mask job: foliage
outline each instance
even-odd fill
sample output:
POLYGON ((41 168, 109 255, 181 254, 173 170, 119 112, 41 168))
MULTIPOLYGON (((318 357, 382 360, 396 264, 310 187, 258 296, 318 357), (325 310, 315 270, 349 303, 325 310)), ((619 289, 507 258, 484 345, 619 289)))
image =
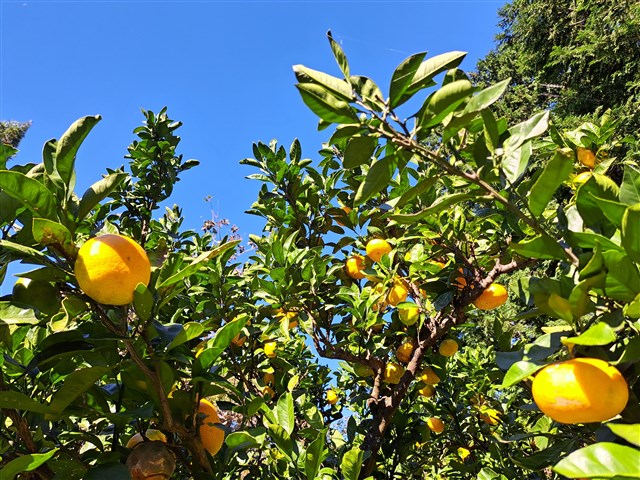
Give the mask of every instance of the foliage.
POLYGON ((333 127, 316 163, 304 157, 297 139, 286 149, 275 142, 254 144, 252 157, 242 161, 262 185, 250 213, 264 218, 264 231, 250 236, 253 247, 244 263, 236 254, 237 241, 182 229, 180 207, 167 208, 161 218, 152 215, 182 173, 196 164, 176 154, 178 125, 161 113, 143 112, 146 120, 129 149, 130 171, 111 170, 80 197, 73 191, 74 163, 79 146, 100 117, 81 118, 58 140, 45 144, 43 163, 0 170, 0 188, 10 203, 2 220, 1 261, 37 265, 21 276, 55 283, 62 299, 60 311, 49 315, 7 296, 0 304, 1 369, 0 406, 7 418, 0 427, 1 475, 37 478, 95 478, 126 474, 127 439, 152 427, 163 432, 178 466, 174 478, 305 478, 309 479, 478 478, 624 478, 634 474, 638 443, 631 430, 640 422, 638 372, 640 297, 640 170, 619 160, 601 161, 587 181, 577 186, 571 180, 585 169, 575 157, 578 147, 597 151, 607 141, 601 124, 586 124, 572 131, 550 130, 548 111, 511 126, 492 109, 508 87, 508 80, 480 89, 458 67, 465 53, 451 52, 428 58, 423 52, 407 58, 393 73, 386 97, 370 78, 351 74, 345 53, 328 35, 341 75, 337 77, 299 65, 293 67, 302 99, 320 118, 320 129, 333 127), (542 365, 571 356, 598 356, 616 365, 630 383, 631 401, 618 418, 603 425, 561 425, 544 416, 531 401, 530 378, 542 365), (118 232, 135 238, 147 251, 153 264, 150 286, 138 285, 132 305, 119 307, 97 304, 81 291, 72 272, 78 248, 90 235, 118 232), (217 402, 226 439, 223 448, 212 458, 198 436, 197 404, 203 397, 217 402), (385 238, 393 249, 377 261, 365 259, 365 279, 353 280, 343 267, 348 256, 364 253, 370 239, 385 238), (510 301, 489 313, 473 308, 473 301, 496 280, 509 287, 510 301), (437 353, 443 339, 455 339, 462 349, 449 358, 437 353), (398 311, 416 306, 421 310, 416 324, 402 323, 398 311), (427 366, 440 378, 430 399, 424 390, 427 366), (625 173, 619 186, 603 173, 615 161, 625 173), (386 292, 401 287, 408 291, 409 299, 394 306, 386 292), (406 363, 396 357, 396 348, 409 341, 414 347, 406 363), (341 362, 337 373, 319 364, 316 354, 341 362), (430 432, 427 418, 441 418, 444 432, 430 432), (324 396, 329 385, 339 398, 333 406, 324 396), (389 380, 390 366, 402 376, 389 380))

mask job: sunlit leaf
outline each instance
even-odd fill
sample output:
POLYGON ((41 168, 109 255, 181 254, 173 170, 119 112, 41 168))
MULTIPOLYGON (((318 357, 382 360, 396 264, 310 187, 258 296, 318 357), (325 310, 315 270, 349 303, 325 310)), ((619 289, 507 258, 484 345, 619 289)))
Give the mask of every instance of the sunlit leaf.
POLYGON ((566 148, 556 150, 555 154, 545 165, 542 172, 531 188, 528 199, 529 207, 532 213, 536 216, 541 215, 556 191, 573 170, 573 150, 566 148))
POLYGON ((586 477, 613 478, 618 476, 630 478, 640 478, 640 463, 638 459, 640 455, 640 451, 634 448, 609 442, 600 442, 583 448, 573 452, 556 464, 552 469, 556 472, 570 478, 586 477))
POLYGON ((45 463, 57 453, 58 449, 57 447, 45 453, 22 455, 6 463, 0 470, 0 477, 4 480, 13 480, 17 474, 24 472, 33 471, 45 463))
POLYGON ((639 264, 640 264, 640 203, 633 206, 629 206, 625 211, 622 218, 621 233, 621 243, 630 259, 639 264))

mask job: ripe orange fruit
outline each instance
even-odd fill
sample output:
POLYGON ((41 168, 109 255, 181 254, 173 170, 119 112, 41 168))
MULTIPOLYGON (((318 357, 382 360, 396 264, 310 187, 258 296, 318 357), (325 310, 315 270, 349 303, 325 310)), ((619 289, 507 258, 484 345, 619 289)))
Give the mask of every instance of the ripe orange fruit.
POLYGON ((407 300, 408 294, 408 289, 404 281, 400 279, 396 278, 394 281, 392 286, 387 294, 387 300, 388 304, 394 307, 401 303, 407 300))
POLYGON ((330 389, 329 388, 326 392, 326 398, 327 402, 331 405, 335 405, 338 401, 338 396, 334 390, 330 389))
POLYGON ((568 360, 550 364, 538 372, 534 378, 532 389, 534 400, 542 412, 557 422, 569 424, 600 422, 610 419, 620 413, 625 407, 628 401, 629 393, 627 382, 617 369, 601 359, 591 358, 575 358, 568 360))
POLYGON ((419 380, 426 384, 435 385, 440 382, 439 376, 434 372, 432 368, 426 366, 418 376, 419 380))
POLYGON ((410 361, 412 353, 414 349, 413 341, 405 341, 397 348, 396 352, 396 356, 400 362, 406 363, 410 361))
POLYGON ((364 271, 366 267, 364 257, 360 255, 351 255, 347 260, 345 264, 345 268, 348 275, 352 278, 357 280, 365 278, 364 271))
POLYGON ((213 456, 219 451, 224 440, 224 430, 215 426, 215 424, 219 424, 220 420, 216 409, 212 403, 203 398, 199 403, 199 407, 197 412, 198 418, 198 433, 205 449, 213 456))
POLYGON ((442 356, 449 357, 454 355, 458 350, 458 345, 456 341, 452 339, 446 339, 439 345, 439 352, 442 356))
POLYGON ((443 422, 437 417, 431 417, 427 419, 427 424, 430 430, 434 432, 435 433, 441 433, 443 432, 445 427, 443 422))
POLYGON ((508 298, 508 293, 506 289, 503 285, 496 283, 491 283, 473 303, 478 309, 485 310, 491 310, 505 304, 508 298))
POLYGON ((428 398, 432 397, 435 393, 435 388, 431 385, 427 384, 418 390, 418 391, 421 395, 427 398, 428 398))
POLYGON ((274 374, 269 372, 268 372, 263 375, 263 381, 266 385, 270 385, 274 384, 275 380, 274 374))
POLYGON ((386 363, 385 370, 383 376, 383 381, 387 383, 395 384, 399 383, 399 382, 405 371, 404 367, 399 364, 395 363, 386 363))
POLYGON ((589 149, 581 147, 578 147, 577 152, 577 157, 579 162, 583 165, 589 168, 593 169, 595 166, 595 161, 596 157, 593 151, 589 149))
POLYGON ((14 285, 12 292, 12 300, 19 303, 35 308, 40 312, 46 315, 51 315, 58 312, 61 306, 59 291, 52 283, 41 280, 33 280, 23 277, 19 277, 14 285))
MULTIPOLYGON (((165 435, 160 431, 155 429, 147 429, 144 435, 148 441, 160 441, 166 444, 167 439, 165 435)), ((143 437, 140 433, 137 433, 131 437, 126 444, 126 448, 132 449, 138 444, 146 440, 143 437)))
POLYGON ((374 238, 367 243, 366 247, 366 251, 367 255, 372 261, 377 262, 381 260, 382 256, 389 253, 392 249, 391 245, 384 239, 374 238))
POLYGON ((81 289, 94 300, 100 303, 110 305, 125 305, 132 302, 135 288, 140 283, 149 284, 151 271, 150 262, 144 250, 132 239, 121 235, 113 234, 106 234, 89 239, 79 250, 75 266, 75 275, 81 289))
POLYGON ((275 358, 277 355, 277 343, 272 341, 265 343, 263 348, 264 350, 265 355, 269 358, 275 358))

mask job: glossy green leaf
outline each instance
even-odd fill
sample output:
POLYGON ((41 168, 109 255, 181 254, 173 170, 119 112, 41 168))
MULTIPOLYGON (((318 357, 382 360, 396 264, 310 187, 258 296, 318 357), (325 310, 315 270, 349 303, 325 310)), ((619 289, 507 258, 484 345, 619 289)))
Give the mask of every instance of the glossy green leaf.
POLYGON ((538 370, 543 367, 543 365, 523 360, 524 361, 519 361, 513 364, 506 373, 502 383, 502 388, 507 388, 514 385, 524 379, 530 376, 538 370))
POLYGON ((391 108, 394 108, 400 104, 400 100, 411 84, 417 70, 420 66, 427 52, 420 52, 405 59, 395 70, 392 75, 389 91, 389 101, 391 108))
POLYGON ((83 395, 88 390, 95 385, 96 382, 111 370, 107 367, 100 367, 96 366, 75 371, 67 376, 61 386, 54 394, 50 404, 50 408, 55 416, 61 415, 66 408, 79 397, 83 395))
POLYGON ((563 343, 569 343, 573 344, 594 346, 601 345, 607 345, 615 341, 616 337, 614 329, 605 322, 599 322, 594 325, 578 336, 564 339, 563 343))
POLYGON ((376 111, 380 111, 384 110, 385 106, 383 94, 375 82, 370 78, 363 76, 351 76, 350 79, 354 89, 361 98, 363 103, 376 111))
POLYGON ((422 195, 433 187, 438 180, 437 176, 432 176, 420 180, 417 184, 409 189, 400 197, 391 200, 386 204, 395 209, 400 209, 403 207, 416 197, 422 195))
POLYGON ((197 257, 193 259, 189 265, 170 277, 160 282, 156 287, 158 289, 166 288, 175 284, 195 273, 202 267, 204 263, 220 255, 226 251, 236 246, 241 241, 237 240, 233 240, 225 243, 209 251, 204 252, 197 257))
POLYGON ((19 151, 11 145, 0 142, 0 170, 6 169, 6 164, 9 158, 15 155, 19 151))
POLYGON ((579 275, 580 280, 599 274, 602 270, 604 266, 604 258, 602 255, 602 250, 601 246, 598 242, 593 250, 593 254, 587 263, 580 272, 579 275))
POLYGON ((5 390, 0 397, 0 408, 20 410, 34 412, 44 414, 50 413, 53 410, 47 405, 42 404, 28 396, 19 392, 11 390, 5 390))
POLYGON ((490 86, 482 90, 471 98, 465 107, 463 114, 477 112, 479 112, 487 108, 494 103, 501 97, 512 79, 508 78, 498 83, 490 86))
POLYGON ((493 469, 486 467, 481 469, 481 470, 478 474, 477 480, 507 480, 507 477, 496 472, 493 469))
POLYGON ((300 93, 305 104, 322 120, 329 123, 337 123, 348 124, 357 123, 358 119, 355 112, 348 103, 335 95, 325 87, 312 83, 301 83, 296 85, 300 93))
POLYGON ((43 264, 47 264, 51 263, 51 262, 44 253, 40 252, 39 250, 6 240, 0 239, 0 248, 13 252, 16 256, 21 257, 28 257, 36 260, 43 264))
POLYGON ((610 250, 616 250, 622 253, 625 250, 620 246, 608 238, 601 235, 589 232, 574 232, 570 231, 566 233, 565 237, 571 246, 587 249, 591 249, 596 248, 596 245, 601 245, 603 249, 610 250))
POLYGON ((585 224, 593 229, 599 234, 612 223, 602 209, 607 207, 602 201, 618 202, 619 187, 609 178, 603 175, 593 174, 578 190, 576 196, 576 206, 585 224), (599 203, 597 199, 603 200, 599 203))
POLYGON ((622 217, 621 234, 621 243, 630 259, 639 264, 640 264, 640 203, 627 207, 622 217))
POLYGON ((36 315, 34 310, 30 308, 26 308, 14 305, 7 301, 0 301, 0 325, 4 324, 7 325, 23 325, 36 324, 40 322, 36 315))
POLYGON ((293 453, 294 444, 290 436, 287 432, 282 426, 273 424, 269 424, 268 427, 269 434, 280 451, 283 454, 290 460, 293 458, 293 453))
POLYGON ((6 463, 0 470, 0 477, 4 480, 13 480, 19 473, 32 471, 44 464, 56 454, 59 448, 55 448, 45 453, 22 455, 6 463))
POLYGON ((327 89, 333 94, 339 97, 346 102, 350 102, 355 100, 351 85, 344 80, 313 69, 308 68, 302 65, 295 65, 293 68, 296 78, 300 84, 315 84, 323 87, 327 89))
POLYGON ((276 411, 276 417, 280 426, 290 435, 291 435, 295 426, 295 417, 293 397, 290 392, 284 392, 278 400, 276 411))
POLYGON ((617 436, 636 446, 640 447, 640 424, 607 423, 605 426, 607 427, 617 436))
POLYGON ((574 155, 572 150, 568 148, 556 149, 555 154, 545 165, 542 172, 531 188, 528 199, 529 208, 535 216, 541 215, 556 191, 573 170, 573 163, 574 155))
POLYGON ((453 81, 446 84, 429 96, 417 116, 416 125, 418 130, 425 133, 428 128, 436 125, 442 121, 447 115, 457 109, 473 92, 473 85, 467 79, 453 81))
POLYGON ((49 245, 70 246, 72 243, 72 235, 68 228, 57 222, 48 219, 40 218, 34 218, 32 224, 33 238, 39 243, 43 245, 49 245))
POLYGON ((346 451, 341 460, 340 468, 342 473, 342 478, 345 480, 358 480, 362 466, 364 451, 357 446, 347 451, 346 451))
POLYGON ((259 439, 247 432, 243 431, 239 431, 237 432, 233 432, 226 436, 225 441, 226 445, 234 452, 251 448, 259 447, 263 443, 259 439))
POLYGON ((395 156, 391 155, 378 160, 371 165, 364 180, 360 185, 354 199, 354 206, 358 206, 365 202, 374 195, 387 187, 391 179, 396 168, 395 156))
POLYGON ((599 442, 573 452, 556 464, 553 468, 555 472, 570 478, 586 477, 613 478, 618 476, 632 478, 640 478, 640 451, 634 448, 607 442, 599 442))
POLYGON ((70 192, 73 190, 74 172, 76 155, 79 148, 86 137, 92 129, 101 119, 100 115, 88 116, 79 119, 71 125, 57 142, 55 156, 55 169, 58 173, 70 192))
POLYGON ((624 306, 623 314, 631 318, 640 318, 640 294, 638 294, 633 301, 624 306))
POLYGON ((348 62, 345 54, 341 46, 334 40, 330 31, 328 31, 327 36, 335 59, 346 80, 350 78, 350 71, 348 62))
POLYGON ((0 171, 0 190, 18 201, 30 210, 34 216, 51 219, 57 219, 57 208, 55 198, 50 190, 45 187, 42 183, 19 172, 10 170, 0 171))
POLYGON ((483 109, 481 113, 483 121, 483 132, 484 136, 485 144, 490 153, 494 153, 499 144, 499 132, 497 123, 493 113, 492 113, 490 109, 483 109))
POLYGON ((362 135, 355 135, 347 143, 344 151, 343 162, 344 168, 349 169, 355 168, 371 162, 371 158, 378 144, 378 139, 372 136, 362 135))
POLYGON ((171 350, 176 347, 196 338, 200 337, 204 333, 204 328, 202 324, 197 322, 187 322, 182 326, 182 330, 175 336, 171 342, 167 347, 167 351, 171 350))
POLYGON ((411 224, 419 220, 421 220, 444 210, 455 204, 470 200, 482 201, 484 199, 489 199, 486 197, 480 197, 476 194, 468 193, 455 193, 453 194, 445 195, 438 198, 428 207, 414 214, 403 214, 389 215, 389 218, 399 224, 411 224))
MULTIPOLYGON (((390 104, 391 108, 395 108, 408 100, 417 92, 434 84, 433 79, 436 75, 456 67, 460 64, 466 55, 466 52, 452 51, 429 58, 420 63, 418 67, 413 69, 417 59, 408 58, 395 70, 400 70, 399 74, 393 73, 397 80, 393 95, 390 90, 390 104)), ((427 52, 417 54, 416 57, 422 55, 421 60, 427 52)))
POLYGON ((149 320, 153 311, 154 301, 153 295, 146 285, 139 283, 134 291, 134 295, 133 306, 136 313, 141 320, 145 322, 149 320))
POLYGON ((504 143, 505 156, 516 150, 528 140, 541 135, 548 129, 549 111, 544 111, 536 114, 529 119, 514 126, 509 129, 509 133, 510 135, 504 143))
POLYGON ((316 438, 307 448, 305 454, 305 473, 308 479, 315 479, 318 473, 323 460, 324 460, 324 454, 323 456, 325 442, 326 432, 325 430, 320 430, 316 438))
POLYGON ((110 462, 99 464, 93 467, 83 476, 83 480, 100 480, 129 479, 130 477, 129 471, 125 465, 119 462, 110 462))
POLYGON ((80 201, 77 216, 78 221, 84 219, 90 212, 96 206, 122 183, 128 176, 128 174, 121 172, 117 173, 113 173, 106 176, 89 187, 84 193, 80 201))
POLYGON ((623 180, 620 188, 619 199, 621 203, 631 206, 640 203, 640 171, 629 166, 626 166, 624 171, 623 180))
POLYGON ((539 235, 531 239, 513 243, 509 246, 513 251, 526 258, 551 259, 565 259, 566 255, 562 247, 552 238, 545 236, 539 235))
POLYGON ((241 314, 234 318, 234 319, 218 329, 212 343, 211 347, 203 350, 196 360, 198 362, 202 369, 208 369, 219 356, 231 343, 234 337, 239 334, 246 324, 249 319, 249 316, 245 314, 241 314))
POLYGON ((640 273, 637 267, 625 253, 614 251, 603 251, 604 260, 607 271, 604 291, 605 290, 607 297, 624 302, 632 302, 640 290, 640 273))
POLYGON ((509 184, 513 184, 523 175, 527 168, 532 152, 532 147, 531 142, 527 142, 517 148, 512 150, 505 154, 501 162, 501 168, 503 173, 509 184))

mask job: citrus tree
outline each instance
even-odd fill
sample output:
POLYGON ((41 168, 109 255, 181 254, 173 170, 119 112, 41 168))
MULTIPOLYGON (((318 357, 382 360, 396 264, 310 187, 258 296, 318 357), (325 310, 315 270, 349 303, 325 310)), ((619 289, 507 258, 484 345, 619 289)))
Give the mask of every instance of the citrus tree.
POLYGON ((607 155, 617 141, 607 118, 571 131, 557 131, 545 111, 511 127, 490 109, 508 87, 509 80, 478 90, 459 67, 465 53, 414 54, 397 66, 385 95, 371 78, 351 74, 345 53, 328 35, 341 76, 334 76, 300 65, 293 67, 302 99, 319 118, 319 129, 332 128, 316 162, 305 158, 296 139, 287 150, 275 142, 254 144, 252 157, 240 162, 254 169, 248 177, 264 183, 249 213, 264 218, 263 233, 250 235, 249 250, 241 250, 236 239, 183 230, 180 207, 165 207, 164 216, 154 216, 184 171, 198 164, 177 154, 179 123, 148 111, 129 150, 129 168, 110 171, 82 195, 74 193, 74 162, 80 144, 100 117, 81 118, 59 139, 46 142, 42 164, 15 165, 0 171, 3 204, 1 252, 4 268, 13 261, 34 265, 1 302, 2 361, 0 451, 3 476, 97 478, 329 478, 634 478, 638 476, 638 362, 640 351, 640 171, 632 162, 607 155), (619 185, 606 175, 612 164, 625 170, 619 185), (341 368, 332 372, 318 357, 337 360, 341 368))

